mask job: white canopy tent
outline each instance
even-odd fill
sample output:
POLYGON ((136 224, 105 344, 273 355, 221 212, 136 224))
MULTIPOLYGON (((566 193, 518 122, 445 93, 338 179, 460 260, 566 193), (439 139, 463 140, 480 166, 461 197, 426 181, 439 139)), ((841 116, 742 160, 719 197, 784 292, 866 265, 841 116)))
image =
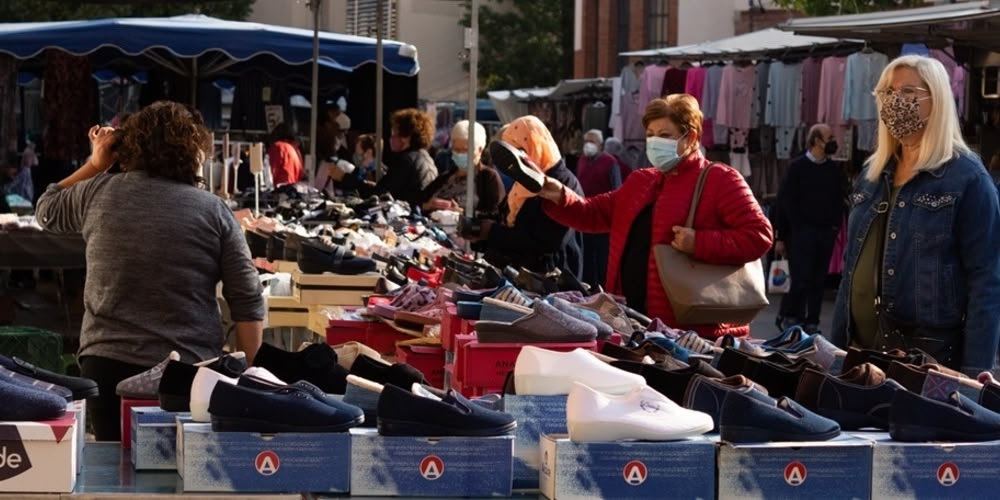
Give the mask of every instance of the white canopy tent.
POLYGON ((775 28, 770 28, 722 39, 681 46, 619 53, 623 56, 646 57, 659 57, 671 59, 705 60, 712 59, 727 59, 737 57, 752 57, 793 51, 797 52, 848 45, 855 45, 861 42, 836 38, 800 35, 775 28))
POLYGON ((528 114, 528 102, 542 100, 558 100, 574 96, 581 93, 606 91, 610 97, 614 78, 591 78, 589 79, 573 79, 560 81, 557 85, 550 87, 519 89, 513 90, 489 91, 488 95, 496 111, 502 122, 507 123, 521 116, 528 114))

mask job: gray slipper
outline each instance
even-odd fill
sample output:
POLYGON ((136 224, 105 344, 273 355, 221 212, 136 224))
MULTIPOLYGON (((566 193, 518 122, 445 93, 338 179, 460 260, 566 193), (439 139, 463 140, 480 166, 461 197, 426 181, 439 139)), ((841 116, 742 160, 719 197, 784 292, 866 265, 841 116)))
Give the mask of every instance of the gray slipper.
POLYGON ((479 342, 484 343, 568 343, 587 342, 595 340, 598 334, 596 327, 560 311, 542 300, 537 300, 534 304, 530 314, 511 322, 489 321, 477 321, 475 328, 479 342))

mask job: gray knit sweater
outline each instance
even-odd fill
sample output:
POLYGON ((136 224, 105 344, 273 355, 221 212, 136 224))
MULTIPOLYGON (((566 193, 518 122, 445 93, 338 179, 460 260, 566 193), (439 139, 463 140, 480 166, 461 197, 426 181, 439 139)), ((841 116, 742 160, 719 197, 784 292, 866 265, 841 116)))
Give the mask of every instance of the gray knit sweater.
POLYGON ((166 179, 152 178, 142 171, 119 174, 102 174, 66 189, 52 184, 39 200, 36 210, 37 219, 45 230, 62 233, 80 232, 86 242, 87 275, 84 293, 85 314, 82 325, 79 354, 104 357, 143 366, 152 366, 163 360, 171 350, 177 350, 185 361, 191 362, 217 356, 224 342, 216 291, 219 280, 234 321, 262 321, 266 310, 260 283, 241 228, 224 202, 207 191, 166 179))

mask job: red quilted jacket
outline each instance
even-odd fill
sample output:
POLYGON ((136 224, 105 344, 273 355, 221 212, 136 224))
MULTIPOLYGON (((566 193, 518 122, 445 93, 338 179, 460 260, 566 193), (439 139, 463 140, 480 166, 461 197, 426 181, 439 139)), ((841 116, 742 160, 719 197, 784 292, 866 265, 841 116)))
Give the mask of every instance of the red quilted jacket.
MULTIPOLYGON (((654 202, 652 245, 671 243, 673 236, 672 226, 684 225, 699 173, 711 163, 699 154, 684 159, 671 173, 664 174, 654 169, 635 170, 618 190, 584 199, 571 192, 567 193, 561 205, 546 201, 543 205, 545 212, 556 221, 581 232, 610 233, 610 246, 606 290, 621 294, 620 262, 632 223, 643 208, 654 202)), ((736 170, 723 165, 709 172, 695 218, 695 259, 714 264, 742 264, 762 257, 772 246, 772 228, 743 178, 736 170)), ((660 282, 654 257, 651 250, 648 265, 647 316, 660 318, 667 326, 696 331, 705 338, 714 339, 726 334, 744 336, 749 334, 749 324, 677 325, 668 297, 660 282)))

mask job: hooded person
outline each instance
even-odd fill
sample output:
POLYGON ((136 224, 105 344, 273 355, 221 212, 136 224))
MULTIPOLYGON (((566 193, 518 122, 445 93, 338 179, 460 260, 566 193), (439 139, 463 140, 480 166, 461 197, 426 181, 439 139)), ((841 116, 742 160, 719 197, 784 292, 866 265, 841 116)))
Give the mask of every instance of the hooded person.
MULTIPOLYGON (((534 272, 545 273, 558 269, 580 279, 582 271, 582 259, 581 246, 577 234, 566 226, 546 216, 542 210, 542 200, 522 185, 514 184, 500 208, 500 222, 483 221, 480 234, 470 240, 479 242, 478 246, 485 252, 487 261, 499 267, 510 265, 516 268, 524 268, 534 272)), ((529 115, 515 119, 503 129, 499 139, 511 147, 522 151, 527 159, 548 176, 556 180, 582 198, 583 192, 578 180, 567 167, 550 132, 541 120, 534 116, 529 115)))

